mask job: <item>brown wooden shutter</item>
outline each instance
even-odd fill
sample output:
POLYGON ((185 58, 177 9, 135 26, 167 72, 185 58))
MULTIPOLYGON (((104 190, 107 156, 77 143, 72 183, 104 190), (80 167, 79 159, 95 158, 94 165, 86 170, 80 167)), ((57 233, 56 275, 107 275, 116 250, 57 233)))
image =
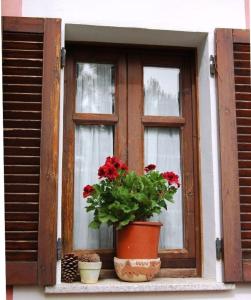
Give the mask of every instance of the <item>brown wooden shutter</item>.
POLYGON ((24 18, 18 17, 3 17, 3 110, 4 132, 4 161, 5 183, 5 215, 6 237, 6 267, 7 285, 29 284, 50 285, 55 284, 56 270, 56 232, 57 198, 58 150, 59 94, 60 68, 60 39, 61 23, 59 19, 24 18))
POLYGON ((219 111, 220 143, 221 163, 221 187, 223 227, 224 261, 224 274, 225 282, 232 282, 251 281, 251 95, 250 72, 250 30, 216 29, 216 44, 217 76, 219 111))

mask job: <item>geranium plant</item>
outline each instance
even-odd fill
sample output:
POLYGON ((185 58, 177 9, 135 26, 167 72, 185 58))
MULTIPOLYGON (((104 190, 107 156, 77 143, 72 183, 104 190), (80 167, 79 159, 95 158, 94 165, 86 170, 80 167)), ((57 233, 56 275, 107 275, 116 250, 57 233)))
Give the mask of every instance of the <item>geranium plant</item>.
POLYGON ((162 209, 167 209, 167 201, 173 202, 173 197, 180 185, 178 175, 172 172, 168 172, 160 173, 154 164, 147 165, 144 169, 146 174, 142 175, 138 175, 133 171, 128 172, 128 166, 116 157, 107 157, 105 163, 98 169, 99 183, 85 186, 83 190, 83 197, 87 199, 87 204, 86 211, 94 211, 94 220, 88 225, 92 228, 99 228, 102 223, 114 225, 118 230, 134 221, 146 221, 154 215, 160 214, 162 209))

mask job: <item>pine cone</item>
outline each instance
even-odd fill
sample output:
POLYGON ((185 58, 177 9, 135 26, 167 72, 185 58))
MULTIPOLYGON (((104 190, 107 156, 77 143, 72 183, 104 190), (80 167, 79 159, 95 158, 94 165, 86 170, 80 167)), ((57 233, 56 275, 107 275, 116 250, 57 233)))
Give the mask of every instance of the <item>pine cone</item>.
POLYGON ((100 256, 96 253, 88 253, 83 255, 82 255, 79 260, 82 262, 100 262, 100 256))
POLYGON ((76 281, 78 270, 78 257, 73 254, 65 254, 61 262, 61 278, 62 282, 72 283, 75 279, 76 281))

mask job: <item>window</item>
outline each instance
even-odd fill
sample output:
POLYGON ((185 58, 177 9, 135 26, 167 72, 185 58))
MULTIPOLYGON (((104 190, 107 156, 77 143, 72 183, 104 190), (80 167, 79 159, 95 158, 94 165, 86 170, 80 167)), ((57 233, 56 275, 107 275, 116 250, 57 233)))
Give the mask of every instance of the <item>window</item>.
POLYGON ((177 270, 183 268, 188 276, 198 276, 200 272, 200 239, 198 185, 197 133, 195 82, 195 52, 192 48, 187 50, 173 49, 161 49, 153 50, 147 49, 113 48, 106 46, 88 46, 68 45, 65 77, 64 135, 63 181, 63 244, 65 253, 74 251, 79 254, 85 251, 96 251, 101 254, 104 269, 113 269, 114 244, 112 228, 103 227, 98 231, 87 228, 91 216, 84 211, 85 203, 82 197, 82 187, 88 183, 94 183, 97 179, 97 169, 107 156, 115 155, 126 161, 130 169, 142 174, 144 166, 149 163, 155 163, 160 171, 173 170, 181 175, 182 189, 176 196, 175 204, 169 205, 168 212, 163 212, 159 218, 163 223, 160 246, 160 256, 162 260, 162 274, 168 268, 173 276, 182 276, 177 270))

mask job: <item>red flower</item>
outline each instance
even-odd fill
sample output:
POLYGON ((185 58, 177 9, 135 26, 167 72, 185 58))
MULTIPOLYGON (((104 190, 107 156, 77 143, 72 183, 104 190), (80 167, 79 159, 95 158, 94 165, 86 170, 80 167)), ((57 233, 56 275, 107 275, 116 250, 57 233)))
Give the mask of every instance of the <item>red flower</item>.
POLYGON ((102 165, 104 166, 99 167, 98 172, 99 179, 101 179, 101 178, 106 176, 106 165, 102 165))
POLYGON ((112 164, 108 164, 104 165, 106 166, 106 173, 105 177, 106 177, 110 180, 115 180, 119 175, 114 165, 112 164))
POLYGON ((94 190, 93 186, 89 185, 86 185, 83 190, 83 197, 85 198, 91 195, 94 190))
POLYGON ((161 174, 163 178, 167 180, 170 185, 175 184, 178 186, 176 187, 180 187, 179 178, 180 177, 173 172, 165 172, 161 174))
POLYGON ((108 161, 106 161, 105 165, 101 166, 98 171, 99 179, 101 179, 103 177, 110 179, 108 180, 113 180, 117 178, 119 175, 115 166, 108 161))
POLYGON ((122 163, 122 165, 120 167, 121 170, 128 171, 128 166, 124 163, 122 163))
POLYGON ((107 157, 105 163, 106 164, 112 164, 116 169, 120 168, 123 163, 116 157, 112 156, 114 157, 107 157))
POLYGON ((156 165, 152 164, 150 164, 143 169, 145 170, 143 171, 148 172, 155 169, 156 167, 156 165))
POLYGON ((112 165, 118 170, 118 169, 126 171, 128 171, 128 168, 126 164, 121 161, 121 160, 114 156, 112 157, 110 157, 110 156, 106 158, 105 165, 103 166, 107 166, 112 165))

